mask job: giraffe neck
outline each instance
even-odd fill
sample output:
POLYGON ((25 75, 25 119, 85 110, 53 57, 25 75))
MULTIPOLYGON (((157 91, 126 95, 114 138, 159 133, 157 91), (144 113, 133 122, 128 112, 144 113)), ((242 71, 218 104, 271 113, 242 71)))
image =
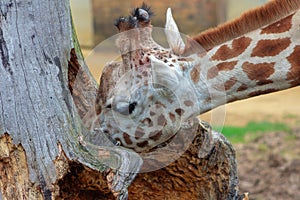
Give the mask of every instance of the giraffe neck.
POLYGON ((300 11, 297 12, 274 23, 248 33, 213 48, 204 56, 200 58, 199 64, 192 68, 189 72, 190 77, 195 86, 200 107, 199 113, 203 113, 220 105, 238 100, 246 99, 255 96, 291 88, 300 84, 300 11))

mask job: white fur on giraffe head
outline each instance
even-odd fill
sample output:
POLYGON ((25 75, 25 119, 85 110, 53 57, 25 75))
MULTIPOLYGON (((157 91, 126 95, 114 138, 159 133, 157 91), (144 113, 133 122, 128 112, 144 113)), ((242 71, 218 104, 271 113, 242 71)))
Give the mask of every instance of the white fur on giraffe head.
POLYGON ((170 47, 175 54, 180 55, 182 54, 185 48, 185 44, 182 39, 178 28, 173 18, 172 13, 170 8, 167 9, 166 18, 165 32, 167 39, 168 43, 170 47))

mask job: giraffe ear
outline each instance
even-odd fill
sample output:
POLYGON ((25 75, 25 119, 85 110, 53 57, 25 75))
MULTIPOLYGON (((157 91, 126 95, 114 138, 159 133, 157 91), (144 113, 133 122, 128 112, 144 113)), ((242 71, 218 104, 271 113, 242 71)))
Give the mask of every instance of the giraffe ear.
POLYGON ((170 47, 175 54, 180 55, 182 54, 185 48, 185 45, 181 37, 180 33, 176 24, 173 18, 170 7, 167 9, 166 18, 165 32, 167 39, 168 43, 170 47))
POLYGON ((153 56, 150 56, 151 64, 152 69, 153 83, 159 86, 167 87, 168 88, 172 90, 173 90, 177 88, 179 83, 179 74, 176 70, 171 68, 163 62, 159 60, 153 56))

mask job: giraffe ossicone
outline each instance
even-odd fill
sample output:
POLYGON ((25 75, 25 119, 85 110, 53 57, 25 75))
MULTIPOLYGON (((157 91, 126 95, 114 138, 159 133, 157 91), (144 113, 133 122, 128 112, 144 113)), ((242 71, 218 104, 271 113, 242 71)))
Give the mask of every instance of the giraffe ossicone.
POLYGON ((182 38, 177 25, 173 17, 171 10, 171 8, 169 8, 167 9, 166 20, 165 31, 167 39, 169 46, 176 55, 180 55, 184 52, 185 46, 185 44, 182 38))

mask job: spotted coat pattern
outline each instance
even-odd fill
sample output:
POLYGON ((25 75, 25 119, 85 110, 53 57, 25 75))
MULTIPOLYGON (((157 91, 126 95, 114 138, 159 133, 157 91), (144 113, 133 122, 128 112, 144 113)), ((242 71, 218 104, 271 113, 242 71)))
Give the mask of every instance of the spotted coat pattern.
POLYGON ((99 112, 101 128, 114 140, 126 147, 131 148, 138 152, 148 151, 173 137, 180 126, 191 118, 225 103, 285 89, 300 85, 300 11, 291 12, 288 16, 281 19, 276 22, 251 31, 212 48, 204 54, 199 52, 201 48, 193 50, 191 55, 178 55, 178 50, 172 49, 165 49, 153 41, 151 34, 152 28, 148 6, 136 9, 134 17, 120 18, 117 24, 120 32, 133 31, 129 34, 121 34, 117 44, 122 54, 122 64, 113 72, 108 64, 101 78, 101 82, 114 73, 113 80, 108 80, 109 84, 101 83, 96 103, 96 108, 99 112))

